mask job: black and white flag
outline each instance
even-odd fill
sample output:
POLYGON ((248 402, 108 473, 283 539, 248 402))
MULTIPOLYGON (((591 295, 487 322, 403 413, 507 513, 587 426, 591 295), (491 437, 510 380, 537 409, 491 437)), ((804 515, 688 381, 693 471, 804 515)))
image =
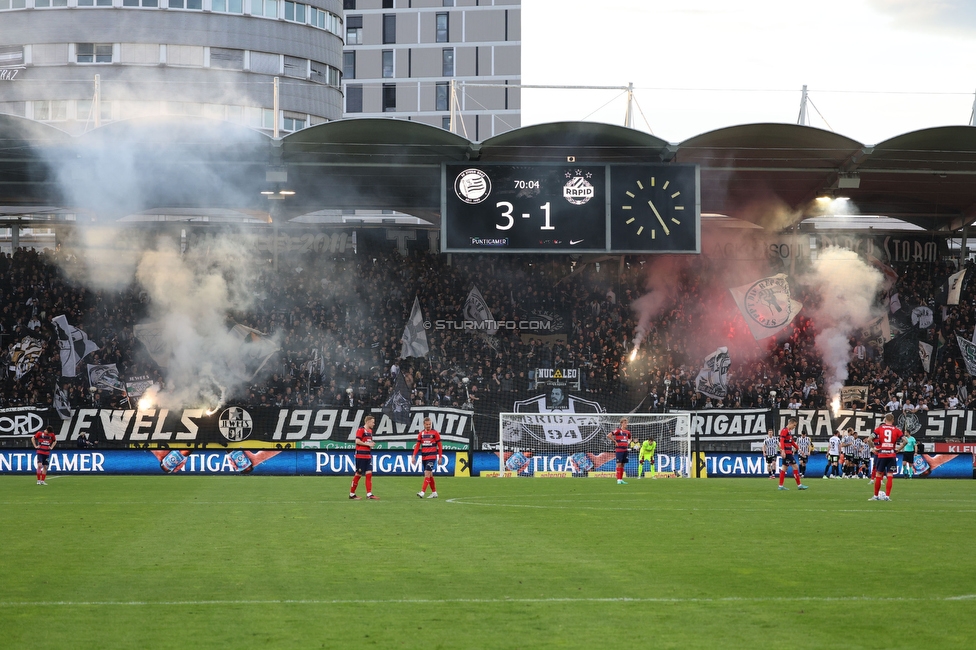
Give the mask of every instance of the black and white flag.
POLYGON ((391 418, 395 423, 403 425, 409 424, 411 420, 410 410, 411 406, 410 397, 410 391, 406 383, 402 373, 398 373, 395 380, 393 392, 384 404, 382 408, 382 412, 391 418))
POLYGON ((126 392, 125 384, 120 375, 117 365, 113 364, 101 364, 99 365, 87 364, 89 383, 91 387, 102 390, 126 392))
POLYGON ((22 340, 14 344, 10 347, 8 355, 10 361, 9 370, 14 371, 16 379, 19 380, 37 364, 42 350, 42 344, 41 340, 30 336, 25 336, 22 340))
POLYGON ((62 420, 67 420, 72 418, 73 414, 67 394, 61 386, 57 385, 55 388, 55 392, 53 402, 54 409, 62 420))
POLYGON ((957 342, 965 364, 968 374, 972 377, 976 377, 976 344, 966 340, 961 336, 957 336, 957 342))
POLYGON ((752 283, 729 289, 755 339, 760 340, 774 335, 789 325, 803 307, 801 303, 792 298, 787 276, 782 274, 760 279, 752 283))
POLYGON ((472 329, 494 336, 498 331, 498 326, 481 293, 477 287, 473 286, 467 297, 463 309, 464 319, 465 323, 472 323, 472 329))
POLYGON ((429 352, 429 348, 419 297, 415 297, 415 299, 409 319, 406 325, 401 339, 402 343, 402 347, 400 358, 417 357, 426 357, 429 352))
POLYGON ((77 367, 87 355, 100 349, 91 339, 85 332, 69 324, 63 314, 52 319, 56 327, 62 367, 62 377, 77 377, 77 367))
POLYGON ((716 351, 706 357, 702 367, 696 379, 696 391, 714 399, 723 399, 727 396, 728 374, 731 362, 727 347, 719 347, 716 351))

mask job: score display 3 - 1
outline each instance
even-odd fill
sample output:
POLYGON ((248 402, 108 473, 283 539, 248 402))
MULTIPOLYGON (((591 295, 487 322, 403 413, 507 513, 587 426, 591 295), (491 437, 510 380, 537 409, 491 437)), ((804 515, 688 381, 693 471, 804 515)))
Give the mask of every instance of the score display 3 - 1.
POLYGON ((474 252, 629 253, 700 253, 700 179, 698 166, 665 163, 626 165, 468 163, 442 165, 442 252, 474 252))
POLYGON ((605 252, 607 248, 607 170, 605 165, 552 165, 476 164, 460 165, 444 164, 442 168, 442 252, 605 252))

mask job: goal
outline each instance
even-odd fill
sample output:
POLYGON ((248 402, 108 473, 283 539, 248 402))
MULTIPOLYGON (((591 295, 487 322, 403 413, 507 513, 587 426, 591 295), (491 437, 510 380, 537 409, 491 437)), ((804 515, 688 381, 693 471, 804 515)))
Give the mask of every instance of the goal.
POLYGON ((621 418, 627 418, 633 441, 625 471, 626 476, 638 476, 638 447, 648 438, 656 441, 655 466, 659 477, 689 477, 691 464, 691 437, 690 414, 686 412, 651 413, 501 413, 499 420, 499 476, 571 477, 615 477, 616 461, 613 442, 607 436, 619 426, 621 418))

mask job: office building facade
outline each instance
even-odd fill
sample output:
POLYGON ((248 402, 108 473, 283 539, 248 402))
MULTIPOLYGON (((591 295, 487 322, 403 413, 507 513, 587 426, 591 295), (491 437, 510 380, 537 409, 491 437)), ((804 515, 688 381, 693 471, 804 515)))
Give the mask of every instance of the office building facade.
POLYGON ((152 115, 197 115, 239 123, 279 135, 342 117, 341 69, 344 29, 340 0, 59 0, 0 0, 0 112, 44 122, 76 134, 107 122, 152 115))
POLYGON ((412 120, 446 129, 453 127, 454 132, 474 141, 480 141, 521 126, 521 0, 344 0, 345 24, 345 47, 342 61, 345 117, 389 117, 412 120))

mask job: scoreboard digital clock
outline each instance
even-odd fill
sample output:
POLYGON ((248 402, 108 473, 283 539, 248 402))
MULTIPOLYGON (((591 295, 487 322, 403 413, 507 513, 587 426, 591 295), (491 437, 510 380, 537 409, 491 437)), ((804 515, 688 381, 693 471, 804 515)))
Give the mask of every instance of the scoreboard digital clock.
POLYGON ((446 164, 442 166, 442 252, 649 253, 653 252, 700 253, 700 199, 697 165, 493 164, 446 164))

